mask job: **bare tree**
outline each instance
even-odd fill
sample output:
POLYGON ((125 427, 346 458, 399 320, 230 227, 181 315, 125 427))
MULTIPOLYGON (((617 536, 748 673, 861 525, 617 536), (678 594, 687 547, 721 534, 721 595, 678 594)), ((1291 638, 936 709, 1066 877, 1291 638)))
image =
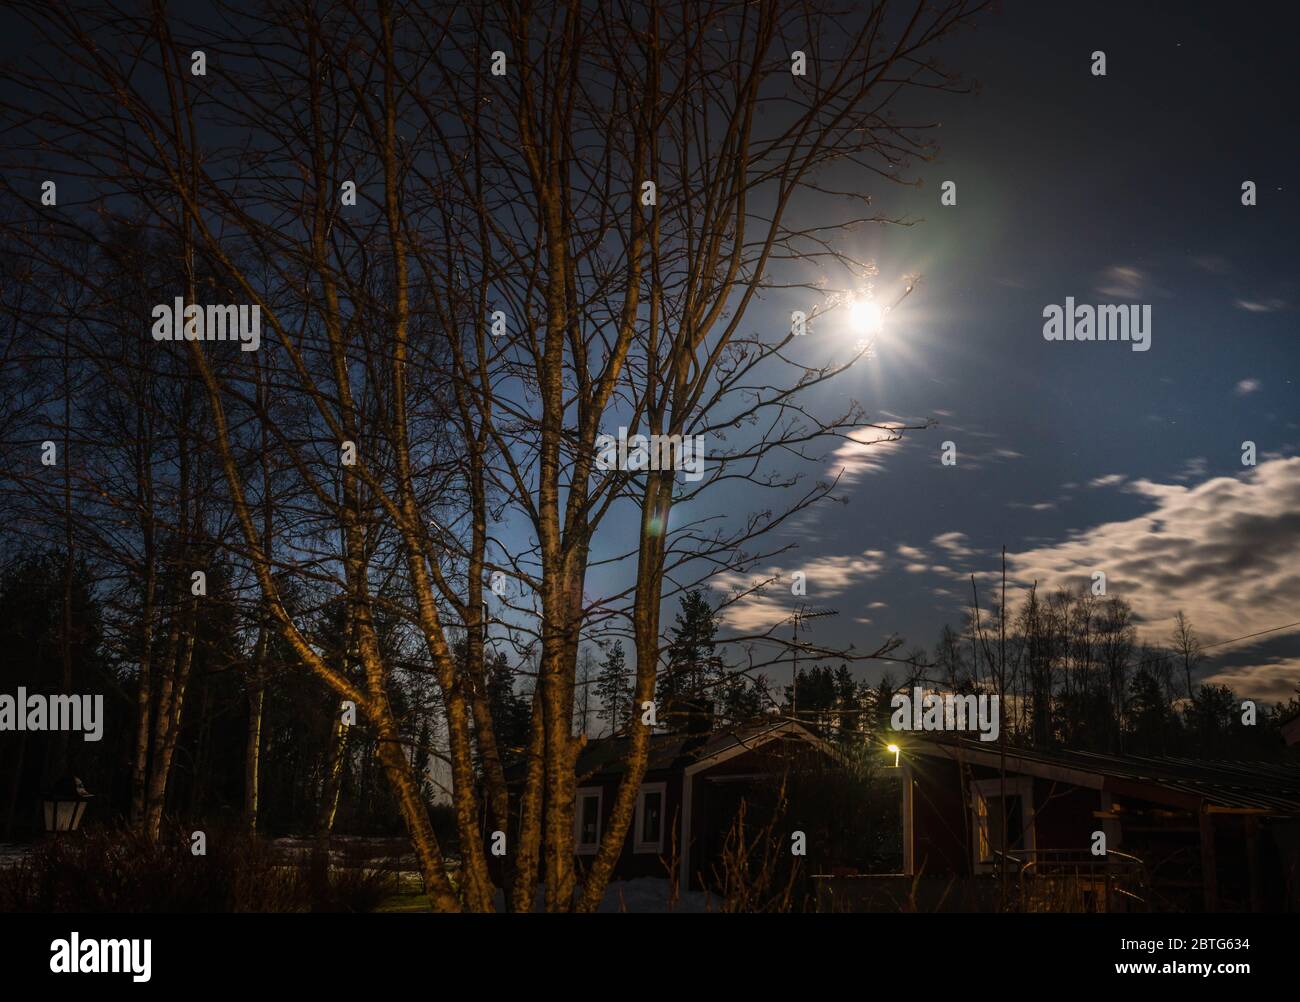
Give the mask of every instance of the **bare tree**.
MULTIPOLYGON (((963 88, 931 60, 935 43, 971 19, 984 3, 880 4, 852 19, 810 0, 725 0, 591 7, 573 2, 431 5, 392 1, 376 8, 217 4, 221 24, 184 22, 156 3, 141 13, 112 5, 18 4, 60 60, 55 70, 19 74, 48 109, 34 120, 20 110, 13 155, 31 177, 56 133, 64 163, 96 193, 96 221, 68 211, 51 224, 92 246, 106 223, 146 229, 176 255, 182 299, 255 305, 263 322, 258 347, 197 339, 143 344, 184 364, 145 367, 178 396, 173 541, 180 570, 221 552, 254 591, 245 816, 257 823, 258 701, 270 628, 306 669, 367 718, 436 910, 491 910, 494 892, 483 846, 490 831, 518 831, 505 871, 507 908, 530 909, 540 873, 548 910, 595 909, 628 833, 651 733, 634 712, 625 770, 596 857, 579 875, 573 845, 575 764, 586 737, 572 732, 580 640, 630 632, 635 654, 634 708, 652 702, 664 647, 662 602, 723 572, 740 576, 787 548, 772 536, 799 512, 834 498, 834 479, 804 483, 804 469, 867 426, 901 435, 851 400, 829 416, 812 412, 806 394, 865 357, 866 343, 829 362, 825 344, 757 309, 764 299, 803 311, 813 325, 872 291, 875 268, 844 249, 854 225, 895 221, 871 210, 856 175, 901 183, 908 161, 931 156, 924 129, 890 112, 900 96, 963 88), (404 676, 435 679, 461 857, 454 885, 421 793, 424 767, 391 698, 404 676), (488 697, 486 651, 498 641, 538 654, 530 730, 518 785, 508 786, 488 697), (707 443, 698 479, 674 469, 601 464, 600 437, 615 427, 677 443, 707 443), (779 504, 735 519, 709 507, 719 485, 735 483, 775 495, 779 504), (613 594, 588 595, 588 570, 605 565, 631 568, 613 594), (328 636, 311 603, 346 606, 345 641, 328 636), (387 642, 379 623, 392 620, 401 637, 387 642)), ((130 507, 153 556, 140 565, 143 601, 169 603, 160 670, 150 629, 138 666, 155 718, 149 761, 170 762, 200 606, 164 569, 152 472, 137 462, 130 507)), ((148 776, 145 823, 156 828, 166 796, 166 770, 148 776)), ((801 647, 852 660, 872 655, 801 647)), ((889 309, 914 287, 904 279, 889 309)))
POLYGON ((1183 611, 1179 610, 1176 615, 1174 628, 1170 640, 1174 655, 1184 669, 1187 697, 1190 701, 1195 698, 1192 676, 1205 657, 1202 642, 1188 621, 1183 611))

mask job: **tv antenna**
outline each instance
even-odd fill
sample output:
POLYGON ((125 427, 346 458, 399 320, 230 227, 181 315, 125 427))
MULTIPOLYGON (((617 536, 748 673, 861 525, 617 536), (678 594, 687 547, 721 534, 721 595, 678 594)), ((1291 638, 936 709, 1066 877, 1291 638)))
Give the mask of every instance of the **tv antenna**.
POLYGON ((838 609, 813 609, 805 604, 800 606, 790 617, 793 627, 793 659, 791 705, 792 716, 798 720, 797 699, 799 636, 801 627, 807 632, 810 628, 805 625, 810 621, 839 615, 838 609))

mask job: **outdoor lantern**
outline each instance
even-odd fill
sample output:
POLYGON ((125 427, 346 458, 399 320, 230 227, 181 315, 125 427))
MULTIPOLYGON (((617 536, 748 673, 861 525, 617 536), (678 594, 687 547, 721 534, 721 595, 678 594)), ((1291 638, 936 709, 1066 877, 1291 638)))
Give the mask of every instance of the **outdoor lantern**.
POLYGON ((893 767, 895 768, 899 767, 899 758, 901 750, 899 746, 891 743, 887 747, 887 751, 894 754, 894 762, 893 767))
POLYGON ((87 804, 92 795, 87 792, 78 778, 68 774, 53 786, 43 799, 43 810, 45 831, 53 833, 74 831, 78 829, 87 804))

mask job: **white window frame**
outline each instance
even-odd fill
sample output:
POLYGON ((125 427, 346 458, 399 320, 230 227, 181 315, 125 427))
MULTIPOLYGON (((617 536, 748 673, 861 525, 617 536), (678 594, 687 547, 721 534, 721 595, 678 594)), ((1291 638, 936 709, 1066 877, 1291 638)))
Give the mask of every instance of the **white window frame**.
POLYGON ((667 782, 644 783, 639 788, 634 819, 633 850, 635 854, 662 854, 664 847, 664 837, 667 824, 666 813, 667 799, 666 792, 667 782), (660 828, 658 842, 647 842, 642 840, 642 824, 646 795, 654 793, 660 794, 660 828))
POLYGON ((603 832, 603 787, 579 787, 576 792, 574 818, 574 840, 576 853, 580 855, 592 855, 597 852, 603 832), (582 843, 581 838, 582 833, 583 801, 591 796, 597 800, 596 825, 596 833, 595 842, 588 844, 582 843))
MULTIPOLYGON (((982 859, 980 850, 981 838, 980 802, 984 804, 986 817, 990 800, 999 800, 1003 794, 1003 781, 999 778, 971 781, 972 845, 974 872, 978 874, 996 872, 998 865, 996 857, 982 859)), ((1021 828, 1024 833, 1021 846, 1008 850, 1008 854, 1023 858, 1026 862, 1034 858, 1036 843, 1034 819, 1033 777, 1008 778, 1005 782, 1006 797, 1019 796, 1021 808, 1021 828)))

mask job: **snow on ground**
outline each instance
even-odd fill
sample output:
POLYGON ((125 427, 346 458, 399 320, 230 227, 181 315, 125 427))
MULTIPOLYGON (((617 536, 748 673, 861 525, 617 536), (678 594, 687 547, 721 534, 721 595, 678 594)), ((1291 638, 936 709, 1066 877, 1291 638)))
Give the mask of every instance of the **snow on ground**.
MULTIPOLYGON (((670 903, 672 884, 667 878, 645 877, 627 880, 611 881, 598 909, 599 913, 703 913, 717 908, 717 901, 710 903, 707 893, 696 891, 686 892, 670 903)), ((290 859, 308 858, 311 839, 276 839, 273 844, 290 859)), ((0 843, 0 867, 16 864, 30 852, 31 845, 0 843)), ((399 879, 414 892, 421 884, 413 866, 402 866, 407 860, 403 859, 398 863, 399 879)), ((338 846, 338 842, 346 843, 351 840, 339 839, 332 857, 336 866, 346 859, 346 849, 338 846)), ((543 907, 544 888, 539 884, 534 906, 539 912, 543 907)), ((504 911, 503 892, 497 891, 494 903, 498 911, 504 911)))
POLYGON ((663 912, 703 913, 708 910, 708 897, 704 892, 694 891, 681 893, 670 908, 671 882, 664 878, 637 878, 629 880, 611 882, 599 907, 598 912, 658 913, 663 912))

